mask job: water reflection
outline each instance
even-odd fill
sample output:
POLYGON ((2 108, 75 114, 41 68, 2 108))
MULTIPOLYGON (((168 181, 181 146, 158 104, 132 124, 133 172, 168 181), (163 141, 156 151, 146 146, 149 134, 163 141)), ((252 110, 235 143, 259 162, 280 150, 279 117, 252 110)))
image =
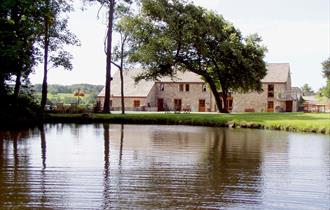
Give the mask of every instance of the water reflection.
POLYGON ((0 209, 18 209, 22 208, 43 209, 107 209, 134 208, 143 209, 166 208, 217 208, 234 209, 238 208, 257 209, 273 209, 285 207, 289 209, 328 209, 330 204, 328 199, 330 195, 330 142, 327 136, 270 131, 179 126, 148 126, 97 124, 93 125, 49 124, 37 128, 11 132, 0 132, 0 209))
POLYGON ((227 129, 222 129, 214 133, 214 138, 213 145, 209 150, 207 159, 209 180, 211 180, 210 185, 218 193, 218 199, 220 199, 226 203, 238 203, 255 206, 260 204, 262 196, 262 191, 261 186, 263 186, 263 180, 260 179, 262 171, 260 170, 263 163, 262 150, 261 145, 259 140, 259 136, 255 135, 253 140, 250 139, 246 131, 242 136, 241 133, 234 133, 227 129))
POLYGON ((40 133, 41 142, 41 146, 42 156, 41 154, 43 168, 45 171, 46 167, 46 141, 45 130, 44 125, 42 125, 39 127, 40 133))
POLYGON ((17 132, 0 132, 0 141, 2 150, 0 160, 1 164, 0 179, 0 208, 2 204, 7 204, 10 206, 24 207, 24 203, 25 204, 31 201, 31 192, 32 190, 28 183, 27 183, 31 176, 29 170, 25 170, 27 169, 30 162, 30 158, 24 140, 31 135, 32 131, 28 130, 24 130, 17 132))
POLYGON ((119 157, 119 165, 121 165, 123 151, 124 131, 124 126, 125 125, 121 124, 120 135, 120 142, 119 157))
POLYGON ((110 175, 110 159, 109 161, 110 155, 110 133, 109 124, 103 124, 104 134, 104 180, 103 203, 103 209, 108 209, 110 208, 110 204, 111 198, 110 199, 111 191, 111 187, 110 189, 111 184, 110 175))

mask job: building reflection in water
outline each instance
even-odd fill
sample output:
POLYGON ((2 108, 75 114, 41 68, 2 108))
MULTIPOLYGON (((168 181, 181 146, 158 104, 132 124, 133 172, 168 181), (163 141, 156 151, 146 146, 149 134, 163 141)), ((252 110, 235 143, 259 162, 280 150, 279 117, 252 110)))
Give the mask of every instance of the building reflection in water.
POLYGON ((16 132, 0 132, 0 209, 19 209, 23 208, 40 209, 79 209, 83 208, 98 209, 116 209, 193 208, 244 208, 248 209, 277 208, 283 203, 292 209, 302 204, 309 207, 316 206, 325 209, 330 206, 324 198, 330 195, 329 188, 324 182, 329 182, 330 142, 322 135, 293 134, 285 132, 181 126, 150 126, 101 124, 95 125, 62 125, 43 125, 36 129, 29 129, 16 132), (290 190, 290 194, 280 193, 284 190, 290 190), (312 194, 303 189, 313 190, 312 194), (307 161, 300 161, 304 156, 307 161), (308 150, 304 146, 309 145, 308 150), (285 196, 291 196, 288 200, 285 196))
POLYGON ((193 206, 202 206, 213 208, 238 204, 244 201, 246 205, 256 206, 261 200, 261 193, 262 179, 260 179, 261 172, 262 158, 260 140, 258 136, 252 141, 241 136, 237 141, 232 131, 227 129, 210 129, 204 128, 205 132, 196 132, 192 130, 183 130, 179 132, 173 132, 170 130, 157 130, 154 134, 152 140, 154 142, 152 151, 158 151, 164 156, 151 159, 151 165, 149 169, 149 173, 141 172, 141 177, 146 177, 143 179, 145 187, 154 193, 143 195, 150 196, 147 200, 152 199, 156 193, 157 199, 160 203, 154 203, 161 208, 183 208, 188 205, 193 206), (167 154, 161 153, 162 150, 167 151, 167 154), (183 150, 184 147, 189 147, 189 150, 183 150), (206 194, 211 196, 207 199, 205 199, 206 194), (208 149, 202 153, 203 148, 208 149))

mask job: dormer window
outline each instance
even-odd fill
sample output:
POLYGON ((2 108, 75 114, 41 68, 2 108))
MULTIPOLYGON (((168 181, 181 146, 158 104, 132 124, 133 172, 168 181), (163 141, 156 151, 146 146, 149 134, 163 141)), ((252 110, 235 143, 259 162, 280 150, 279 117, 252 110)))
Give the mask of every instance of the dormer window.
POLYGON ((207 91, 207 87, 206 84, 203 84, 202 87, 202 92, 206 92, 207 91))

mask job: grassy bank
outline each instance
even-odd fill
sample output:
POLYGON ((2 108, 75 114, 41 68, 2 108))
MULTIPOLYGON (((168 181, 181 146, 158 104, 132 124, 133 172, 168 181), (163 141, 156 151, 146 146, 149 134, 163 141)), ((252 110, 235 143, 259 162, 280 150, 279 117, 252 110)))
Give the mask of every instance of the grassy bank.
POLYGON ((139 124, 173 124, 194 125, 207 126, 230 127, 255 128, 264 129, 281 130, 297 132, 309 132, 326 134, 330 134, 330 113, 252 113, 230 114, 220 114, 216 113, 210 114, 205 114, 193 113, 187 114, 183 113, 179 114, 167 113, 131 113, 126 115, 116 114, 52 114, 44 120, 45 122, 82 123, 105 122, 116 123, 139 124))

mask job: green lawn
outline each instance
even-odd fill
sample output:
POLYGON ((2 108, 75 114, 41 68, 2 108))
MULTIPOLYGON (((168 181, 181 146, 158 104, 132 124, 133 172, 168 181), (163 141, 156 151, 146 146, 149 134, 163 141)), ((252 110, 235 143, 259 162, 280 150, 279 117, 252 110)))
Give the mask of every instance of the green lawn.
POLYGON ((222 114, 214 113, 210 114, 192 113, 187 114, 183 113, 178 114, 170 113, 138 113, 131 113, 123 115, 119 114, 90 114, 84 116, 80 114, 51 114, 47 120, 50 122, 100 122, 123 123, 150 124, 182 124, 191 125, 214 126, 246 127, 249 128, 259 128, 281 130, 300 132, 312 132, 317 133, 330 134, 330 113, 251 113, 229 114, 222 114))

